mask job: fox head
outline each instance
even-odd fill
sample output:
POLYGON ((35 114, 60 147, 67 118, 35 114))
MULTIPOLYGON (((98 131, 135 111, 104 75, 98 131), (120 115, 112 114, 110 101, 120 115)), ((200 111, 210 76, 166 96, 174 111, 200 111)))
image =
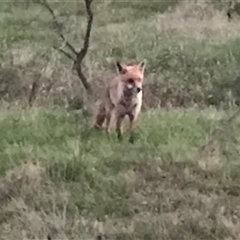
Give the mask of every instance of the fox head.
POLYGON ((121 64, 118 62, 116 63, 117 69, 117 70, 121 78, 121 80, 124 85, 124 92, 129 95, 137 94, 142 91, 142 86, 144 77, 145 63, 146 62, 142 62, 138 64, 121 64))

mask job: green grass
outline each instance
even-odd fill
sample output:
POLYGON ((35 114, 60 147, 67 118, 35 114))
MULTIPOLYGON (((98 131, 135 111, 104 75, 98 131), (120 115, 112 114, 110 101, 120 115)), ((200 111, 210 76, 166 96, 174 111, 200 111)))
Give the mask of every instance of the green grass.
MULTIPOLYGON (((186 105, 190 100, 198 104, 221 106, 227 106, 239 100, 239 92, 234 89, 235 80, 239 75, 238 67, 240 59, 238 48, 239 44, 238 27, 233 23, 229 24, 223 12, 218 14, 209 4, 209 8, 198 9, 211 16, 208 20, 202 19, 197 15, 189 14, 195 12, 193 4, 188 10, 187 5, 180 11, 174 12, 177 1, 169 3, 161 2, 157 6, 154 2, 147 6, 143 1, 127 3, 115 2, 97 2, 94 6, 94 23, 89 52, 84 62, 86 75, 91 75, 89 80, 94 86, 102 83, 103 79, 99 80, 104 73, 106 69, 114 69, 113 66, 116 61, 141 61, 145 59, 147 63, 146 84, 150 85, 154 82, 159 88, 168 90, 178 86, 179 90, 170 97, 170 102, 174 102, 179 97, 186 99, 183 104, 177 101, 179 106, 186 105), (185 30, 189 28, 189 21, 195 21, 198 20, 198 27, 185 30), (167 13, 169 5, 174 8, 167 13), (177 24, 177 19, 181 20, 177 24), (186 16, 190 15, 189 20, 186 16), (168 25, 172 27, 163 27, 168 25)), ((71 68, 71 62, 62 55, 52 49, 53 45, 58 47, 62 45, 61 40, 56 32, 51 17, 46 9, 32 3, 25 6, 5 3, 0 19, 0 40, 2 44, 1 59, 5 62, 9 61, 19 62, 19 55, 15 54, 18 50, 22 59, 18 65, 24 68, 31 66, 28 71, 38 72, 42 69, 51 69, 50 73, 45 73, 55 83, 65 79, 60 77, 51 76, 51 74, 59 73, 65 68, 71 68)), ((55 3, 51 5, 56 11, 62 30, 71 43, 78 49, 81 47, 83 34, 86 21, 82 3, 71 3, 60 5, 55 3)), ((153 95, 158 99, 162 99, 162 94, 158 92, 153 95)), ((67 88, 67 93, 73 90, 67 88)), ((66 89, 66 84, 62 84, 66 89)))
MULTIPOLYGON (((195 147, 204 142, 206 134, 212 129, 213 123, 197 116, 178 113, 160 113, 148 112, 143 117, 140 131, 137 136, 138 139, 134 146, 128 144, 127 137, 123 146, 116 141, 114 135, 109 139, 105 136, 100 135, 91 130, 90 124, 83 123, 79 122, 79 127, 73 117, 69 117, 60 109, 55 112, 51 112, 51 110, 43 110, 35 109, 31 111, 12 113, 6 110, 6 117, 1 120, 1 124, 0 133, 2 137, 0 142, 1 150, 1 158, 5 159, 9 166, 25 161, 27 157, 34 159, 41 159, 49 164, 49 158, 61 163, 66 163, 67 159, 71 161, 75 158, 79 158, 79 154, 83 155, 85 159, 94 159, 98 162, 97 156, 102 156, 104 159, 119 158, 115 152, 120 152, 126 148, 133 151, 132 153, 137 157, 139 153, 143 154, 143 159, 150 154, 167 153, 171 153, 172 158, 177 158, 187 151, 189 147, 195 147), (181 145, 178 144, 181 140, 181 145)), ((128 159, 128 151, 127 154, 120 157, 128 159)), ((4 161, 2 168, 7 166, 4 161)), ((81 120, 81 115, 77 117, 81 120)))
MULTIPOLYGON (((138 131, 138 137, 135 144, 129 144, 125 133, 123 143, 119 143, 114 132, 110 137, 93 130, 88 118, 85 119, 81 112, 69 113, 61 108, 45 109, 34 108, 29 110, 8 110, 2 112, 0 126, 1 142, 0 168, 3 181, 9 182, 0 190, 6 192, 11 191, 12 200, 7 202, 3 195, 1 215, 8 222, 13 232, 11 236, 4 231, 6 223, 0 224, 3 239, 14 236, 20 226, 18 221, 10 217, 15 208, 21 208, 21 202, 27 206, 29 217, 33 215, 33 221, 25 222, 25 231, 30 235, 39 238, 43 238, 44 234, 39 232, 41 228, 45 229, 45 236, 49 233, 53 237, 76 239, 84 236, 88 239, 92 239, 98 234, 99 230, 90 230, 82 229, 86 220, 90 228, 95 220, 103 221, 106 234, 114 236, 118 234, 124 239, 145 239, 146 233, 150 239, 155 239, 161 236, 165 239, 174 239, 177 235, 184 239, 197 239, 205 237, 214 239, 211 231, 217 231, 218 239, 222 239, 231 233, 231 229, 221 223, 216 223, 214 219, 207 219, 205 214, 216 214, 220 217, 230 221, 229 217, 219 212, 224 205, 224 199, 228 198, 228 211, 235 209, 234 200, 240 193, 237 186, 239 181, 239 165, 234 158, 238 158, 238 149, 231 138, 227 146, 220 146, 220 140, 212 147, 212 153, 206 153, 202 157, 195 149, 205 143, 209 132, 222 125, 223 114, 215 112, 215 117, 209 118, 209 111, 189 110, 185 112, 180 110, 166 111, 149 111, 142 114, 141 119, 141 126, 138 131), (80 230, 73 231, 70 226, 74 221, 76 212, 81 219, 79 225, 80 230), (60 223, 64 217, 63 228, 54 230, 56 222, 60 223), (41 167, 45 172, 45 177, 39 177, 37 173, 41 167), (15 167, 12 177, 3 176, 15 167), (43 222, 34 228, 34 222, 41 218, 43 222), (14 174, 18 175, 17 182, 20 189, 16 188, 14 174), (210 226, 204 226, 204 220, 213 225, 209 231, 210 226), (36 170, 33 177, 31 172, 35 165, 36 170), (53 223, 51 214, 57 214, 53 223), (201 211, 196 217, 194 211, 201 211), (127 225, 133 225, 132 229, 128 229, 127 225), (118 222, 119 226, 114 226, 114 222, 118 222), (55 205, 54 210, 47 210, 55 205), (199 230, 194 233, 193 227, 199 230), (20 170, 16 167, 23 165, 20 170), (62 209, 66 203, 66 210, 62 209), (182 225, 181 220, 187 223, 182 225), (32 203, 27 204, 31 198, 32 203), (55 194, 60 194, 56 199, 55 194), (37 161, 37 165, 32 164, 37 161), (146 217, 142 218, 145 213, 146 217)), ((16 216, 23 220, 25 213, 20 209, 16 216)), ((235 137, 240 134, 236 124, 235 137)))
MULTIPOLYGON (((34 3, 1 3, 0 14, 0 108, 0 240, 29 239, 47 239, 48 234, 52 239, 85 240, 95 240, 98 234, 106 235, 100 239, 123 240, 151 240, 162 239, 197 240, 201 239, 214 240, 238 239, 240 232, 237 220, 239 216, 240 176, 239 149, 240 123, 238 118, 226 127, 225 122, 239 101, 239 60, 240 29, 237 20, 228 23, 224 3, 195 4, 178 1, 134 1, 125 2, 119 1, 95 1, 93 5, 94 21, 89 50, 83 64, 83 70, 97 96, 117 61, 123 62, 146 60, 146 76, 144 86, 144 111, 141 115, 134 145, 128 143, 128 133, 124 134, 123 142, 119 143, 114 132, 109 136, 92 129, 95 104, 93 99, 89 100, 78 78, 71 73, 72 62, 52 48, 63 45, 47 10, 34 3), (29 87, 39 78, 39 90, 32 108, 26 108, 29 92, 29 87), (217 131, 223 133, 201 151, 200 147, 211 139, 217 131), (184 109, 179 107, 193 106, 193 102, 198 106, 184 109)), ((78 2, 52 3, 64 35, 76 48, 80 50, 86 21, 83 1, 78 2)))

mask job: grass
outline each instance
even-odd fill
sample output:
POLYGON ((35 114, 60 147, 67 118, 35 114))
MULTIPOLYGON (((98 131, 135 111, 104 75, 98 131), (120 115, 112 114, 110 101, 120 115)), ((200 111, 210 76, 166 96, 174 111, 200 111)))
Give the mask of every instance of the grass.
MULTIPOLYGON (((96 109, 95 99, 89 100, 79 80, 70 70, 72 63, 51 47, 62 45, 48 12, 35 3, 1 3, 0 13, 0 104, 1 108, 0 127, 0 240, 23 239, 70 239, 152 240, 161 239, 197 240, 202 239, 216 240, 238 239, 240 234, 238 221, 239 215, 240 177, 239 150, 239 119, 225 126, 226 120, 239 103, 239 24, 235 17, 230 24, 227 20, 225 3, 186 3, 179 1, 144 2, 139 0, 126 3, 118 1, 96 1, 93 6, 94 22, 89 51, 83 65, 84 72, 97 94, 112 70, 116 61, 141 61, 145 59, 147 63, 144 91, 144 110, 141 115, 135 143, 129 145, 127 132, 121 145, 117 140, 115 132, 109 136, 92 130, 93 114, 96 109), (29 88, 37 78, 39 83, 39 91, 32 108, 27 107, 29 88), (203 150, 199 148, 211 139, 218 132, 223 133, 203 150)), ((81 47, 83 32, 85 28, 85 14, 83 2, 52 3, 64 33, 77 49, 81 47)))
MULTIPOLYGON (((151 87, 153 83, 160 89, 173 92, 167 97, 161 92, 150 91, 145 99, 147 105, 152 105, 151 96, 162 101, 162 108, 168 102, 175 106, 185 106, 191 103, 228 107, 233 102, 239 101, 239 92, 233 87, 239 75, 238 65, 240 57, 237 50, 239 45, 239 26, 237 21, 228 22, 224 10, 220 11, 213 8, 212 4, 188 4, 173 2, 169 3, 163 2, 156 7, 154 2, 146 7, 146 3, 133 1, 129 4, 117 2, 103 2, 94 4, 94 24, 89 52, 85 62, 85 74, 98 92, 99 86, 104 82, 101 76, 106 75, 106 69, 111 70, 116 61, 142 61, 144 58, 147 62, 146 84, 151 87), (177 84, 178 88, 172 91, 177 84), (185 99, 179 102, 178 98, 185 99)), ((2 43, 1 60, 15 72, 17 66, 23 69, 25 78, 22 82, 23 88, 33 81, 34 77, 28 76, 41 71, 43 76, 51 79, 53 91, 60 86, 66 90, 69 96, 79 96, 78 92, 82 90, 82 86, 77 84, 69 70, 71 62, 52 48, 54 46, 60 47, 62 44, 59 37, 55 32, 51 17, 45 9, 36 4, 22 5, 2 3, 5 8, 0 20, 0 39, 2 43), (77 88, 77 93, 73 90, 77 88)), ((85 18, 81 3, 72 3, 60 5, 55 3, 51 5, 55 10, 63 32, 76 48, 80 48, 82 43, 82 35, 85 28, 85 18)), ((59 102, 58 94, 49 94, 48 103, 59 102)), ((40 101, 43 105, 47 104, 44 97, 40 101)), ((13 99, 7 95, 4 100, 13 99)))
MULTIPOLYGON (((225 114, 216 112, 210 118, 208 110, 189 109, 184 113, 180 110, 158 112, 155 110, 146 112, 141 119, 141 127, 138 132, 138 139, 134 145, 129 144, 126 137, 123 143, 119 144, 114 133, 109 138, 91 129, 89 118, 84 118, 81 112, 70 113, 60 108, 35 108, 28 110, 7 110, 2 112, 0 125, 1 141, 1 155, 0 170, 2 175, 0 220, 1 239, 12 239, 20 234, 43 240, 49 234, 55 239, 93 239, 100 233, 104 233, 111 239, 150 239, 174 239, 178 236, 182 239, 200 239, 206 237, 210 239, 223 239, 230 235, 236 237, 239 230, 232 217, 240 191, 238 187, 239 179, 238 149, 233 140, 228 141, 228 146, 221 145, 221 141, 217 141, 208 152, 201 154, 196 149, 207 141, 206 136, 216 128, 222 126, 222 119, 226 118, 225 114), (103 229, 95 227, 101 224, 103 229)), ((236 124, 234 138, 239 135, 238 124, 236 124)))

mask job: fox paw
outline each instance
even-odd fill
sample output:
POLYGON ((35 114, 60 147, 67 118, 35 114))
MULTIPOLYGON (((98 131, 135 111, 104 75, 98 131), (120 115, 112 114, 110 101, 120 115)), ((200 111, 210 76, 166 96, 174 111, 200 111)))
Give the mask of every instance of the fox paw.
POLYGON ((97 124, 96 125, 95 123, 94 128, 98 130, 103 130, 103 127, 97 124))
POLYGON ((134 142, 134 136, 132 134, 129 138, 129 142, 133 144, 134 142))

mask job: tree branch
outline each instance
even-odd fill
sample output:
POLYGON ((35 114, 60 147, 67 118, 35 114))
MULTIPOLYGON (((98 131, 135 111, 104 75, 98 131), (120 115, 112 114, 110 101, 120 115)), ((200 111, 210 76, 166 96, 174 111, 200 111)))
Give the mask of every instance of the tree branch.
POLYGON ((64 41, 66 45, 72 52, 74 54, 77 56, 78 52, 75 49, 65 38, 61 31, 61 27, 59 23, 60 22, 58 22, 53 10, 50 6, 46 0, 41 0, 38 2, 42 5, 48 10, 52 17, 53 21, 56 26, 58 31, 57 31, 62 40, 64 41))
POLYGON ((33 83, 32 82, 32 86, 28 101, 29 106, 32 107, 32 105, 35 100, 37 96, 37 93, 39 89, 40 85, 40 83, 39 83, 41 75, 37 74, 36 76, 35 74, 35 79, 33 83))
POLYGON ((76 59, 75 58, 70 55, 72 54, 70 54, 64 50, 60 48, 54 47, 53 46, 54 49, 59 51, 60 52, 64 55, 71 60, 73 60, 75 63, 76 59))
POLYGON ((91 87, 87 80, 85 76, 82 72, 82 68, 81 65, 83 60, 87 53, 89 46, 90 36, 92 28, 93 18, 93 14, 91 8, 91 2, 92 4, 93 0, 84 0, 87 14, 87 24, 86 31, 85 33, 83 46, 79 53, 77 55, 77 60, 73 68, 75 68, 77 72, 80 79, 81 79, 84 86, 90 93, 92 91, 91 88, 91 87))
POLYGON ((81 62, 85 56, 88 50, 90 38, 90 34, 91 34, 93 18, 93 14, 91 10, 91 4, 93 0, 84 0, 85 2, 86 9, 87 13, 87 17, 88 17, 86 30, 84 38, 84 42, 83 47, 79 53, 77 58, 79 63, 82 63, 81 62))
POLYGON ((59 24, 53 10, 48 3, 47 0, 37 0, 37 2, 44 6, 48 11, 51 15, 54 23, 56 25, 58 34, 65 43, 65 44, 71 51, 75 56, 74 58, 70 53, 69 53, 60 48, 53 47, 57 50, 73 61, 73 67, 72 69, 76 70, 78 76, 86 90, 90 93, 92 93, 92 89, 85 76, 82 71, 82 62, 87 53, 89 46, 91 32, 92 28, 93 18, 93 14, 91 9, 91 5, 93 1, 94 0, 84 0, 85 2, 85 6, 87 14, 87 24, 85 33, 83 46, 79 52, 77 52, 73 46, 67 41, 62 33, 60 24, 59 24))

